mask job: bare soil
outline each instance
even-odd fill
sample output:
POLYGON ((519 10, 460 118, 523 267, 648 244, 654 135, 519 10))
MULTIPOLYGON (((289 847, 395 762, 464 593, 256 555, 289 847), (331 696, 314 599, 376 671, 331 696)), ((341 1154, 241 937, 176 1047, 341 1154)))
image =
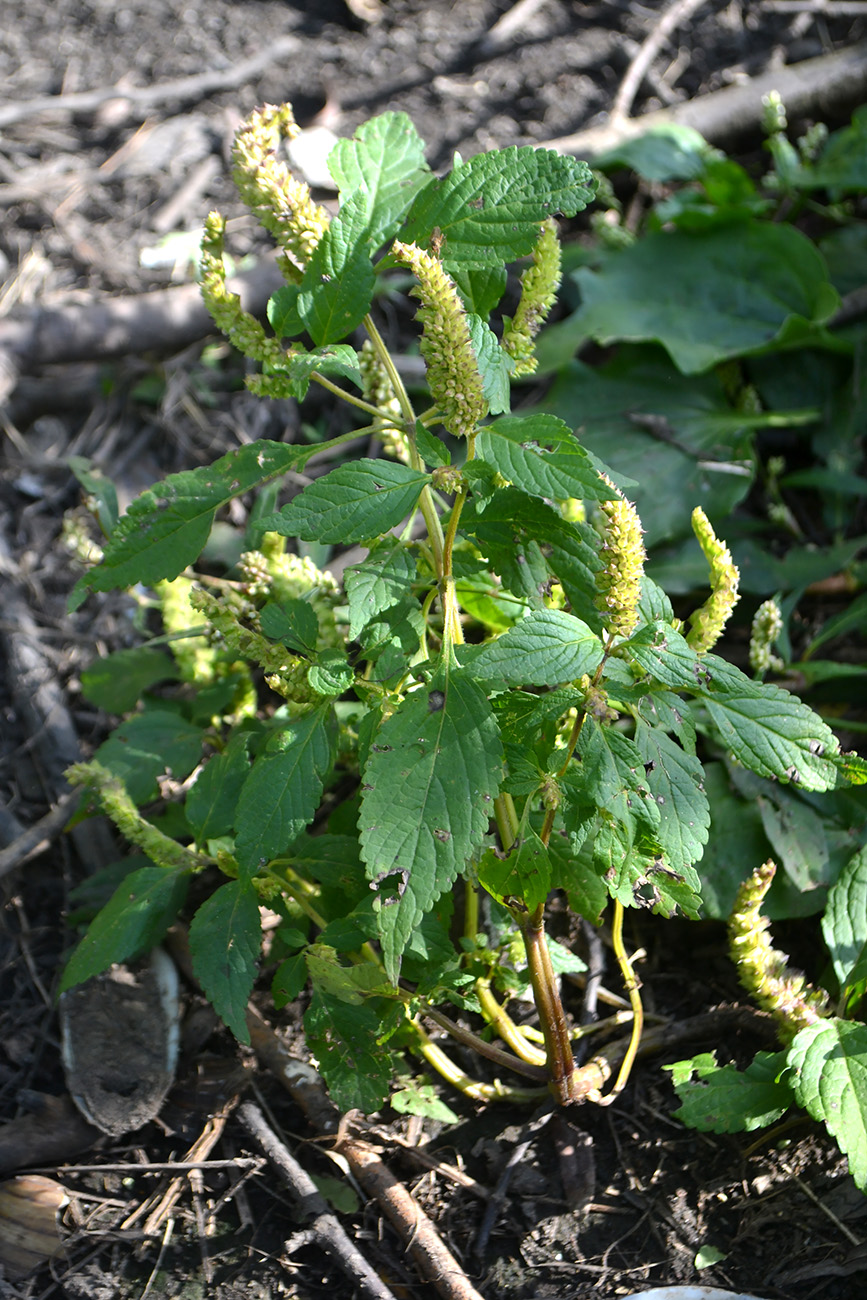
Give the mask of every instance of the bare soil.
MULTIPOLYGON (((291 99, 303 125, 321 111, 341 134, 384 109, 405 109, 427 141, 432 166, 496 146, 541 142, 592 124, 607 112, 632 54, 662 12, 663 5, 550 0, 537 6, 509 41, 492 52, 484 40, 510 0, 310 0, 294 5, 277 0, 5 0, 0 38, 0 89, 5 104, 34 102, 0 137, 0 311, 25 314, 54 303, 161 288, 189 271, 156 255, 166 234, 196 229, 212 206, 230 216, 232 249, 239 259, 266 246, 232 192, 226 156, 235 124, 256 103, 291 99), (93 109, 44 111, 40 98, 122 86, 145 87, 235 66, 291 33, 296 49, 232 89, 168 94, 141 110, 116 97, 93 109)), ((671 1117, 675 1096, 658 1062, 647 1061, 613 1107, 588 1107, 535 1133, 525 1111, 448 1101, 462 1116, 458 1126, 418 1125, 389 1111, 376 1118, 380 1142, 486 1300, 613 1300, 655 1283, 702 1283, 779 1300, 856 1300, 867 1272, 867 1209, 833 1144, 804 1119, 783 1131, 730 1138, 692 1134, 671 1117), (405 1138, 475 1178, 475 1191, 421 1169, 389 1140, 405 1138), (501 1200, 486 1249, 475 1250, 484 1210, 517 1143, 530 1142, 501 1200), (699 1271, 696 1256, 712 1246, 720 1261, 699 1271)), ((63 767, 102 741, 110 722, 81 697, 78 676, 96 652, 136 642, 133 604, 124 596, 94 599, 72 617, 65 603, 79 570, 60 538, 64 514, 79 507, 81 493, 67 465, 70 455, 88 456, 118 482, 125 500, 160 475, 208 461, 244 439, 301 437, 303 420, 329 427, 329 407, 253 401, 242 389, 237 362, 201 341, 177 353, 24 371, 4 410, 0 463, 0 845, 11 843, 61 795, 63 767)), ((220 1083, 243 1063, 273 1123, 303 1165, 319 1176, 340 1176, 292 1101, 212 1020, 188 990, 182 1080, 159 1120, 122 1139, 101 1137, 44 1162, 25 1151, 18 1165, 56 1177, 72 1196, 63 1216, 64 1252, 29 1277, 0 1279, 0 1297, 214 1296, 221 1300, 360 1295, 316 1244, 283 1245, 302 1226, 299 1214, 268 1167, 251 1174, 215 1165, 187 1184, 172 1212, 143 1231, 140 1205, 168 1181, 168 1174, 116 1168, 181 1159, 221 1107, 220 1083)), ((65 1093, 53 993, 68 945, 69 891, 116 852, 104 827, 89 822, 0 880, 0 1122, 10 1126, 65 1093)), ((632 111, 645 111, 856 42, 867 30, 864 17, 733 0, 701 7, 658 55, 632 111)), ((649 953, 642 972, 648 1009, 679 1018, 739 999, 719 926, 665 926, 637 917, 630 939, 649 953)), ((358 1196, 343 1221, 367 1258, 399 1297, 434 1297, 375 1203, 358 1196)), ((259 1153, 230 1114, 211 1157, 219 1161, 259 1153)), ((740 1061, 765 1044, 743 1032, 724 1042, 698 1042, 668 1059, 707 1047, 740 1061)), ((279 1021, 290 1041, 297 1036, 297 1007, 279 1021)))

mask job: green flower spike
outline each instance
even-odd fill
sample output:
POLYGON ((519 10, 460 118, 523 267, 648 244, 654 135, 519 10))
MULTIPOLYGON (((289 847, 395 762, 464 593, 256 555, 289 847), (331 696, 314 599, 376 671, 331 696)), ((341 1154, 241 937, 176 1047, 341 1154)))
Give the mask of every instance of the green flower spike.
POLYGON ((97 761, 74 764, 64 773, 71 784, 84 786, 95 793, 101 807, 129 843, 140 849, 155 865, 169 869, 199 872, 213 860, 184 847, 155 827, 141 815, 121 780, 97 761))
POLYGON ((778 1023, 778 1035, 784 1043, 790 1042, 800 1030, 829 1014, 828 1002, 824 991, 814 989, 800 973, 790 970, 786 954, 772 947, 767 931, 770 922, 761 915, 761 906, 775 875, 776 867, 772 861, 767 861, 752 874, 739 889, 728 924, 730 955, 737 966, 740 982, 762 1009, 770 1012, 778 1023))
POLYGON ((423 302, 417 318, 424 324, 420 350, 427 367, 427 381, 442 423, 451 434, 457 437, 471 436, 488 409, 476 356, 472 346, 466 314, 455 285, 436 258, 415 244, 405 244, 395 241, 392 251, 397 260, 412 269, 419 283, 412 293, 423 302))
POLYGON ((401 428, 402 413, 399 401, 386 370, 371 341, 366 339, 357 355, 362 383, 362 395, 366 401, 376 406, 383 414, 374 421, 376 433, 386 454, 408 465, 410 458, 408 442, 401 428))
POLYGON ((769 670, 780 671, 784 666, 783 661, 772 653, 772 646, 782 631, 783 625, 781 612, 774 598, 760 604, 752 621, 749 657, 751 666, 756 676, 760 677, 769 670))
POLYGON ((263 669, 269 686, 288 701, 303 705, 320 700, 320 696, 309 686, 307 678, 309 663, 306 659, 292 654, 283 647, 270 641, 259 631, 243 626, 241 618, 248 614, 256 618, 255 608, 242 599, 237 598, 237 608, 232 608, 232 592, 218 598, 199 588, 194 588, 190 596, 191 606, 208 621, 218 644, 240 658, 253 661, 263 669))
POLYGON ((711 594, 701 607, 690 616, 691 629, 686 638, 689 645, 696 654, 701 655, 711 650, 718 640, 731 613, 740 598, 738 590, 739 572, 726 545, 718 540, 702 508, 698 507, 692 513, 692 526, 710 568, 711 594))
POLYGON ((282 138, 292 140, 299 132, 290 103, 266 105, 250 114, 237 131, 233 148, 233 177, 241 198, 265 228, 275 236, 285 254, 283 270, 291 279, 300 280, 300 273, 305 268, 330 221, 327 211, 311 200, 308 186, 294 178, 286 165, 279 160, 277 153, 282 138))
POLYGON ((513 377, 532 374, 536 370, 537 362, 534 352, 534 339, 555 302, 561 279, 561 251, 555 222, 550 218, 544 222, 532 255, 532 265, 527 268, 521 277, 522 293, 514 318, 504 318, 502 346, 515 363, 512 373, 513 377))
POLYGON ((600 509, 605 518, 605 524, 600 553, 604 564, 596 577, 597 593, 595 604, 602 614, 608 634, 628 639, 637 627, 640 589, 646 554, 642 539, 643 530, 635 506, 623 497, 607 477, 603 476, 604 481, 618 493, 617 497, 600 503, 600 509))
POLYGON ((240 297, 228 291, 223 256, 224 219, 218 212, 211 212, 206 220, 201 248, 201 292, 206 307, 218 327, 242 354, 267 366, 274 367, 285 367, 287 353, 278 339, 267 335, 261 323, 242 309, 240 297))

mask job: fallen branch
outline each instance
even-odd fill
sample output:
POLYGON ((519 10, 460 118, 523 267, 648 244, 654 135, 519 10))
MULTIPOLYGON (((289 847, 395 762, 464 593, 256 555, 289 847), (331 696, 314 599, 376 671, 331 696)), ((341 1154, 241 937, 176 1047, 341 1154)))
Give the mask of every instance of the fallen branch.
POLYGON ((538 146, 591 159, 613 150, 626 142, 661 126, 690 126, 712 143, 728 142, 759 128, 763 109, 763 97, 774 91, 780 94, 790 119, 808 116, 820 118, 839 113, 864 100, 867 83, 867 41, 846 49, 764 74, 745 83, 731 86, 668 108, 541 142, 538 146))
POLYGON ((43 817, 20 833, 8 846, 0 850, 0 879, 48 848, 52 841, 64 828, 70 819, 80 798, 80 791, 76 790, 68 793, 43 817))
POLYGON ((622 80, 613 102, 610 114, 612 125, 628 117, 641 84, 654 58, 676 28, 685 22, 694 12, 705 4, 707 0, 674 0, 658 19, 632 59, 622 80))
MULTIPOLYGON (((177 351, 214 331, 214 324, 202 301, 198 285, 191 283, 142 294, 40 309, 0 319, 0 403, 5 402, 16 385, 19 372, 32 371, 43 366, 112 358, 132 353, 177 351)), ((229 291, 240 294, 245 309, 258 316, 264 311, 271 294, 285 282, 274 262, 266 261, 228 281, 229 291)))
POLYGON ((93 112, 108 101, 126 101, 132 109, 145 115, 157 105, 172 101, 191 101, 215 92, 236 88, 255 78, 262 71, 276 61, 298 52, 301 47, 301 40, 293 35, 286 35, 276 40, 258 53, 225 69, 208 71, 191 76, 164 81, 148 87, 114 86, 102 89, 59 95, 42 96, 20 102, 0 104, 0 128, 46 113, 65 114, 93 112))
MULTIPOLYGON (((388 1169, 373 1146, 354 1137, 340 1136, 335 1144, 358 1182, 375 1198, 400 1235, 423 1275, 432 1281, 443 1300, 483 1300, 457 1260, 444 1244, 432 1222, 412 1195, 388 1169)), ((252 1007, 248 1007, 247 1023, 255 1053, 287 1090, 317 1130, 328 1135, 337 1135, 340 1114, 327 1096, 323 1081, 313 1067, 287 1052, 272 1029, 252 1007)))
POLYGON ((394 1295, 382 1281, 350 1239, 310 1177, 271 1128, 266 1123, 259 1108, 252 1103, 246 1102, 238 1109, 238 1116, 244 1126, 262 1149, 289 1189, 305 1216, 314 1216, 307 1232, 332 1256, 349 1278, 374 1300, 394 1300, 394 1295))

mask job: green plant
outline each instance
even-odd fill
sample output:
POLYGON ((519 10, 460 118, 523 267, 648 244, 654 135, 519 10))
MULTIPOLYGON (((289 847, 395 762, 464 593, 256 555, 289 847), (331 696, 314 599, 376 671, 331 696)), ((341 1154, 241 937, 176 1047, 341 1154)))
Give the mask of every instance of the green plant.
POLYGON ((363 414, 367 423, 331 441, 303 447, 259 441, 151 487, 111 529, 101 562, 81 579, 74 596, 144 583, 161 608, 170 658, 158 642, 102 660, 83 681, 89 696, 119 713, 137 708, 89 762, 72 771, 152 864, 132 870, 94 921, 64 972, 64 988, 156 943, 183 909, 192 876, 211 889, 189 925, 194 970, 215 1008, 238 1037, 246 1040, 245 1008, 258 971, 263 903, 280 918, 268 949, 278 1006, 313 986, 304 1028, 328 1084, 341 1106, 376 1110, 398 1078, 402 1106, 433 1104, 405 1072, 403 1049, 413 1051, 474 1098, 535 1095, 533 1090, 471 1081, 426 1034, 426 1018, 505 1069, 552 1089, 558 1101, 601 1100, 614 1053, 577 1068, 556 974, 579 963, 545 934, 545 903, 553 889, 564 890, 575 913, 596 924, 611 905, 613 942, 631 1001, 633 1030, 608 1101, 623 1085, 640 1041, 643 1009, 622 936, 624 907, 699 914, 699 863, 711 820, 700 749, 727 753, 743 769, 804 792, 828 791, 864 773, 823 720, 785 690, 748 677, 711 651, 737 599, 738 570, 700 508, 691 517, 710 577, 710 595, 685 623, 647 573, 640 518, 624 494, 636 485, 588 453, 567 423, 548 411, 510 415, 510 381, 534 368, 534 338, 558 291, 561 257, 552 215, 577 213, 594 194, 586 165, 549 152, 512 148, 461 161, 442 179, 430 175, 414 127, 402 113, 378 116, 336 146, 330 160, 341 208, 331 220, 276 158, 280 138, 297 130, 288 105, 253 114, 235 140, 235 177, 244 200, 277 240, 286 284, 270 301, 270 333, 225 291, 221 218, 208 218, 203 248, 203 295, 218 325, 262 370, 247 381, 254 393, 303 398, 314 381, 363 414), (417 409, 371 314, 377 281, 402 268, 412 271, 431 405, 417 409), (253 492, 245 549, 236 570, 221 578, 193 571, 220 508, 253 492), (278 508, 279 482, 335 448, 374 435, 391 457, 346 459, 278 508), (286 538, 323 545, 365 544, 368 556, 346 570, 343 584, 284 546, 286 538), (496 333, 490 324, 506 289, 508 264, 529 256, 518 305, 496 333), (516 1024, 504 1002, 529 988, 539 1027, 516 1024), (453 1021, 442 1004, 479 1015, 504 1046, 453 1021), (148 820, 139 810, 161 797, 163 811, 148 820))

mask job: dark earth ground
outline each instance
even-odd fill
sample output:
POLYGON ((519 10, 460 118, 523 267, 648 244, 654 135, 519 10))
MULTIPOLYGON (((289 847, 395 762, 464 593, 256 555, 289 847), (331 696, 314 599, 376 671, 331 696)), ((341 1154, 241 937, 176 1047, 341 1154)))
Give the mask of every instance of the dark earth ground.
MULTIPOLYGON (((225 156, 237 118, 261 101, 291 99, 303 124, 328 102, 340 133, 386 108, 407 110, 428 142, 433 166, 491 147, 553 139, 590 124, 609 108, 630 57, 663 9, 659 4, 543 2, 501 51, 486 54, 482 39, 510 5, 504 0, 279 3, 218 0, 5 0, 0 38, 0 95, 6 104, 122 84, 144 86, 235 65, 291 31, 298 50, 236 88, 190 99, 168 98, 141 114, 112 99, 94 111, 31 114, 5 128, 0 145, 0 313, 98 294, 128 294, 169 284, 171 268, 141 262, 167 232, 195 229, 210 206, 233 218, 230 240, 237 256, 265 247, 232 193, 225 156)), ((564 1185, 550 1125, 533 1141, 514 1175, 483 1258, 473 1252, 485 1205, 466 1189, 404 1163, 386 1143, 386 1151, 485 1297, 616 1297, 662 1282, 696 1282, 787 1300, 851 1300, 864 1294, 867 1202, 855 1190, 834 1147, 805 1121, 783 1134, 719 1138, 690 1133, 669 1117, 675 1101, 666 1075, 650 1060, 612 1108, 584 1107, 573 1120, 592 1140, 593 1166, 581 1166, 579 1191, 564 1185), (694 1260, 701 1247, 715 1247, 725 1259, 698 1273, 694 1260)), ((0 450, 0 634, 0 833, 6 843, 57 800, 63 766, 101 741, 108 722, 81 699, 77 678, 94 653, 132 643, 129 602, 119 597, 93 599, 72 618, 64 606, 78 570, 58 541, 62 518, 81 498, 66 464, 70 454, 92 457, 131 495, 157 476, 211 460, 243 439, 299 437, 301 420, 329 421, 328 409, 255 402, 238 387, 236 367, 205 371, 199 343, 168 358, 132 357, 104 366, 50 367, 23 377, 4 412, 0 450)), ((75 1167, 178 1159, 208 1122, 207 1102, 174 1102, 192 1107, 189 1132, 158 1123, 46 1167, 73 1195, 64 1217, 65 1253, 32 1277, 0 1282, 0 1296, 168 1296, 350 1298, 354 1288, 316 1245, 287 1256, 282 1244, 299 1226, 298 1216, 268 1168, 240 1184, 232 1170, 210 1168, 174 1209, 173 1235, 120 1226, 163 1177, 75 1167), (217 1201, 214 1236, 203 1235, 205 1209, 217 1201)), ((68 938, 60 923, 70 893, 106 851, 95 833, 72 844, 66 836, 6 879, 0 934, 0 1118, 9 1123, 64 1087, 52 994, 68 938)), ((736 0, 701 7, 658 56, 633 110, 638 113, 864 39, 867 22, 858 16, 784 12, 736 0)), ((629 938, 650 953, 642 973, 648 1007, 678 1018, 739 997, 718 926, 660 926, 642 916, 629 938)), ((463 1117, 458 1127, 416 1126, 389 1112, 381 1116, 384 1133, 431 1141, 440 1159, 461 1164, 490 1194, 529 1116, 513 1109, 477 1110, 449 1099, 463 1117)), ((367 1258, 401 1297, 434 1297, 372 1201, 344 1220, 367 1258)), ((322 1176, 338 1171, 315 1147, 295 1105, 264 1071, 255 1083, 273 1121, 306 1168, 322 1176)), ((250 1154, 253 1143, 231 1116, 212 1158, 250 1154)), ((239 1058, 235 1042, 207 1029, 187 1038, 226 1064, 239 1058)), ((713 1045, 738 1061, 763 1043, 735 1036, 725 1043, 696 1043, 668 1058, 713 1045)))

